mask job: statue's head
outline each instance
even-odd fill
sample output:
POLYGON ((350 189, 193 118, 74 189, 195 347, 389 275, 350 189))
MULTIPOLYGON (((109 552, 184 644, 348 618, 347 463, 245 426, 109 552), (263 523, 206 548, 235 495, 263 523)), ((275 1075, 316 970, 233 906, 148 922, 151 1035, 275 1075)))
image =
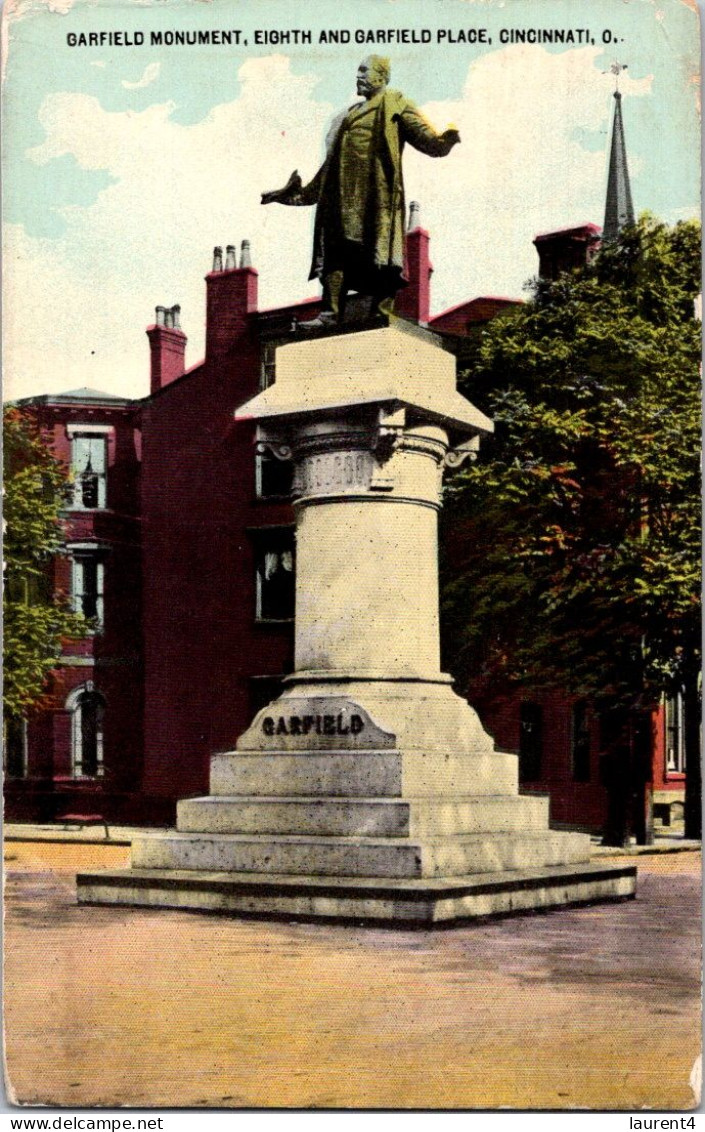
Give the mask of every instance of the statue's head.
POLYGON ((357 72, 357 93, 368 98, 383 89, 389 81, 391 70, 389 59, 378 55, 370 55, 361 62, 357 72))

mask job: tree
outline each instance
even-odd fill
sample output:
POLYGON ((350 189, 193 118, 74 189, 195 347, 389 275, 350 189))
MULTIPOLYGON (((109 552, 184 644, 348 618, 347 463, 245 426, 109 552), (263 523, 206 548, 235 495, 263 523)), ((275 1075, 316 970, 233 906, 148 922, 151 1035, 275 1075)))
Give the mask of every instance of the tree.
POLYGON ((494 418, 497 431, 474 464, 459 474, 449 490, 444 519, 448 547, 444 607, 448 652, 456 677, 477 687, 562 688, 594 700, 606 719, 630 720, 631 747, 640 732, 639 715, 658 703, 663 692, 683 691, 689 720, 687 834, 700 836, 698 709, 700 660, 700 329, 692 303, 700 288, 700 230, 694 221, 668 227, 647 215, 604 248, 590 266, 552 282, 534 281, 530 300, 512 318, 490 324, 460 385, 466 395, 494 418))
POLYGON ((8 407, 4 413, 5 540, 4 641, 4 706, 6 719, 21 719, 41 705, 45 696, 47 676, 59 657, 63 638, 83 636, 88 626, 84 617, 71 611, 65 595, 54 592, 51 575, 52 560, 62 551, 64 535, 61 513, 70 489, 67 472, 43 441, 36 422, 18 407, 8 407))

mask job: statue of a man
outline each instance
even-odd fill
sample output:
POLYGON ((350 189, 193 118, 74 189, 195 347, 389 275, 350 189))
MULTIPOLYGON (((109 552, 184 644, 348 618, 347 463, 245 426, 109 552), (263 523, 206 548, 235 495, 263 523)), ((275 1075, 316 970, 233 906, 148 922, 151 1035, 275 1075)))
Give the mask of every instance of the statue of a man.
POLYGON ((447 155, 460 140, 457 130, 449 128, 439 135, 404 95, 387 87, 390 75, 390 60, 373 54, 361 62, 357 74, 357 91, 364 99, 337 115, 327 135, 325 161, 311 182, 304 186, 296 170, 283 189, 262 194, 262 204, 275 202, 296 206, 316 204, 313 259, 309 278, 320 278, 323 285, 323 307, 319 317, 303 325, 310 329, 334 325, 341 315, 348 290, 372 296, 374 312, 389 313, 395 292, 402 286, 405 205, 402 175, 402 153, 405 142, 433 158, 447 155))

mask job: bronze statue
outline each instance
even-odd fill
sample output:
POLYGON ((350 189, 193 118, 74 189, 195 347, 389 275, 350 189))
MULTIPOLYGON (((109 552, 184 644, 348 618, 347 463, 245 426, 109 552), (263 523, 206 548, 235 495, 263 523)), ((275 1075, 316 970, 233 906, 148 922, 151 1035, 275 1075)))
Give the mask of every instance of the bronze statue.
POLYGON ((326 138, 326 159, 314 178, 304 187, 296 170, 283 189, 262 194, 262 204, 277 203, 295 206, 316 204, 313 259, 309 278, 320 278, 323 285, 323 308, 319 317, 301 326, 311 330, 336 324, 342 315, 347 291, 355 291, 372 297, 373 313, 389 314, 395 292, 404 285, 403 268, 405 207, 401 157, 405 142, 433 157, 445 156, 461 140, 456 129, 449 128, 439 135, 425 120, 416 107, 402 93, 386 88, 390 75, 389 60, 373 54, 361 62, 357 75, 357 92, 365 98, 336 116, 326 138))

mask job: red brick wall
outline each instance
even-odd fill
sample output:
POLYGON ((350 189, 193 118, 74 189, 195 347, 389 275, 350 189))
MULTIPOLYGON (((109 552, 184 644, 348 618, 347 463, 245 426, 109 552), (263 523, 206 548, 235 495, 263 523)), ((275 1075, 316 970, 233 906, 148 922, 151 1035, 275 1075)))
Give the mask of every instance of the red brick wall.
MULTIPOLYGON (((253 426, 233 423, 234 408, 259 391, 260 349, 241 310, 229 313, 227 324, 238 331, 226 349, 222 340, 214 357, 146 403, 143 415, 143 530, 145 689, 145 793, 173 798, 207 792, 210 755, 215 751, 232 748, 240 732, 249 724, 250 675, 286 673, 292 667, 292 632, 289 626, 259 626, 254 623, 255 599, 253 548, 246 528, 293 521, 289 505, 256 502, 253 426)), ((233 301, 248 302, 246 293, 233 301)))
MULTIPOLYGON (((590 780, 586 782, 574 782, 571 752, 572 699, 557 693, 536 697, 525 697, 534 699, 543 707, 543 748, 540 780, 522 783, 521 792, 551 793, 550 815, 552 823, 601 829, 606 815, 607 793, 600 780, 599 759, 599 723, 595 713, 590 716, 590 780)), ((492 704, 481 705, 479 709, 483 724, 494 739, 499 749, 518 753, 521 697, 495 700, 492 704)))

